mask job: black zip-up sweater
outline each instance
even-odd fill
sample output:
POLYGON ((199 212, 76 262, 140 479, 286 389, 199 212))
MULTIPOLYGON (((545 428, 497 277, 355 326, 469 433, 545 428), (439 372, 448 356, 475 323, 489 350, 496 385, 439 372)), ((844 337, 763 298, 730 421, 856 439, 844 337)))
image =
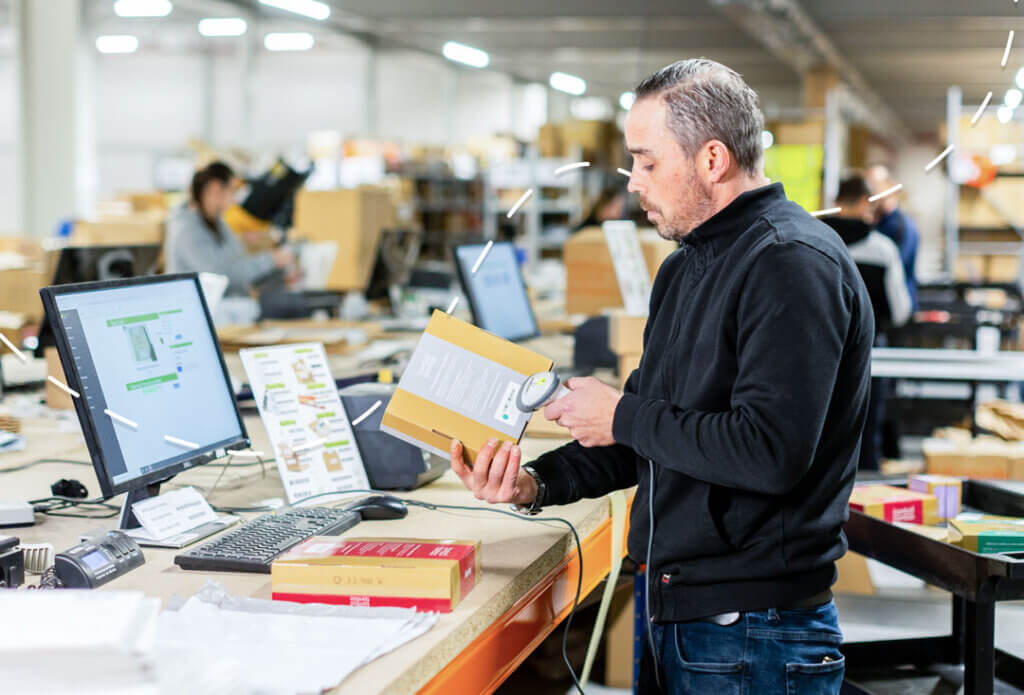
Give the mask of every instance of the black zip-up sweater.
POLYGON ((731 611, 766 610, 809 597, 829 589, 835 578, 834 563, 848 548, 842 531, 858 461, 860 439, 866 415, 873 327, 872 306, 857 269, 835 232, 786 199, 781 183, 746 192, 690 233, 659 269, 654 283, 640 367, 630 375, 613 419, 614 446, 586 448, 574 442, 546 454, 532 464, 547 486, 546 504, 562 504, 637 485, 628 542, 629 556, 642 563, 646 559, 649 525, 649 459, 654 465, 654 535, 650 577, 652 618, 657 621, 684 621, 731 611))

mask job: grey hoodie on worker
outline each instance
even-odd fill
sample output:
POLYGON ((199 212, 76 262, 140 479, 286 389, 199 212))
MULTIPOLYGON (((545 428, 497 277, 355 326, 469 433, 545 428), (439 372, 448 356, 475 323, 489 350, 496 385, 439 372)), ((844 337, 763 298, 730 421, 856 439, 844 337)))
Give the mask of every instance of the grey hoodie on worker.
POLYGON ((275 267, 272 257, 267 253, 249 255, 237 235, 220 218, 216 222, 216 232, 209 227, 195 208, 188 205, 184 205, 170 212, 166 225, 166 235, 164 252, 167 273, 210 272, 225 275, 229 280, 226 296, 247 296, 256 282, 273 272, 275 267))

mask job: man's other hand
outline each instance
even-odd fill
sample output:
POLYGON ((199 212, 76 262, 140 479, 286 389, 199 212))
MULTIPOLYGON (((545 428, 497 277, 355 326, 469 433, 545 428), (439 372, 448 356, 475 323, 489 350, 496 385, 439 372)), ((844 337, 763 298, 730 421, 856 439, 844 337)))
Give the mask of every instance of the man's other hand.
POLYGON ((451 467, 466 487, 480 500, 493 504, 504 503, 526 506, 531 504, 537 496, 537 484, 533 477, 520 469, 521 451, 519 447, 505 441, 499 448, 497 439, 492 438, 479 452, 471 468, 465 464, 463 457, 463 448, 461 442, 452 439, 450 449, 451 467))
POLYGON ((585 447, 609 446, 615 443, 612 428, 615 410, 622 394, 615 389, 592 377, 570 378, 566 383, 571 392, 545 407, 544 417, 568 429, 572 437, 585 447))

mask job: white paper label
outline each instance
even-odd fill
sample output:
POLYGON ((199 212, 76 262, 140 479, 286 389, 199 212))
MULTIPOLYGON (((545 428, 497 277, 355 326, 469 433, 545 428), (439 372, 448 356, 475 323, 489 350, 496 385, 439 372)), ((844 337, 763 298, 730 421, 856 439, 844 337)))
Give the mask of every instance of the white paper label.
POLYGON ((173 536, 184 533, 201 525, 217 520, 217 515, 204 498, 192 487, 172 491, 132 504, 132 510, 139 521, 148 533, 156 540, 165 540, 173 536))
POLYGON ((633 316, 646 316, 649 311, 650 296, 652 287, 649 272, 637 234, 635 223, 628 221, 610 221, 603 223, 602 227, 613 263, 621 293, 623 297, 626 313, 633 316))

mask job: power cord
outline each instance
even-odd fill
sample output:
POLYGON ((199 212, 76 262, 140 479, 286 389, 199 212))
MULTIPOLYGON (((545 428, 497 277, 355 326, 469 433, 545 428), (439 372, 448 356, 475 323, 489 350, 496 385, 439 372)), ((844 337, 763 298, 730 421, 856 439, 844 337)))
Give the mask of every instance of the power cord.
POLYGON ((645 573, 645 594, 644 599, 646 619, 646 629, 650 651, 652 656, 656 682, 659 692, 663 690, 661 682, 659 661, 653 636, 653 630, 650 605, 651 601, 651 582, 652 568, 651 564, 654 530, 654 493, 655 489, 654 480, 654 464, 652 459, 648 459, 649 467, 649 496, 648 500, 649 514, 649 535, 647 547, 645 573))
POLYGON ((28 501, 33 507, 33 511, 51 516, 90 519, 104 519, 116 517, 120 512, 120 508, 105 502, 103 498, 85 499, 54 495, 46 497, 28 501), (80 507, 94 508, 99 512, 107 511, 104 513, 79 514, 73 513, 64 513, 63 510, 80 507))
MULTIPOLYGON (((560 517, 544 516, 525 516, 509 511, 492 507, 485 507, 439 504, 398 497, 406 505, 434 511, 445 510, 494 513, 520 520, 535 523, 561 523, 568 527, 575 542, 579 565, 576 590, 572 606, 565 622, 561 647, 562 657, 579 695, 585 695, 583 688, 567 654, 567 640, 572 621, 578 608, 581 599, 583 566, 582 546, 579 535, 574 525, 566 519, 560 517)), ((332 497, 345 494, 388 494, 384 491, 359 489, 336 492, 321 493, 304 498, 289 507, 297 507, 311 500, 326 497, 332 497)))
POLYGON ((89 461, 54 458, 41 458, 21 465, 9 467, 0 468, 0 474, 18 472, 24 470, 43 464, 62 464, 69 465, 92 466, 93 464, 89 461))

